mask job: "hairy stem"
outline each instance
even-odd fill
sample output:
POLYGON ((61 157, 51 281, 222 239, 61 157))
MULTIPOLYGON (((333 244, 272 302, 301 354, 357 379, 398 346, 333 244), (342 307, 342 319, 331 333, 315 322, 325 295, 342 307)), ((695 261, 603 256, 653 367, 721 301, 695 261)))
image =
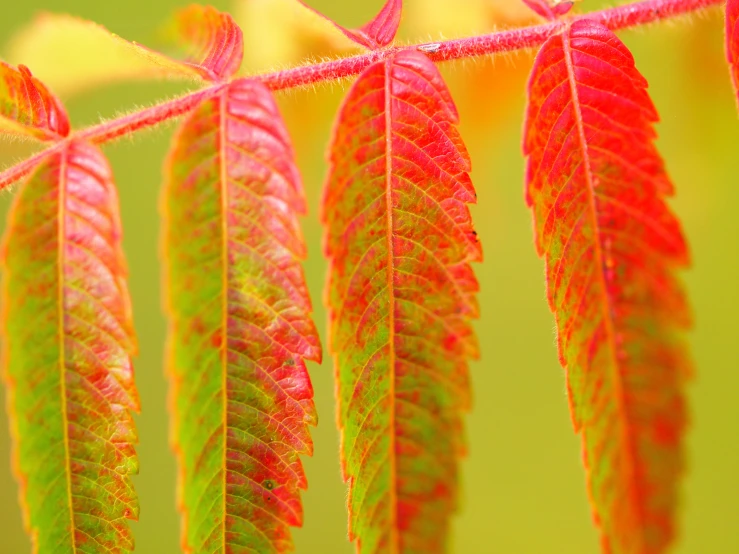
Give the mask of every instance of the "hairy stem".
MULTIPOLYGON (((513 51, 538 46, 560 30, 564 24, 561 20, 545 24, 498 32, 467 38, 389 48, 327 62, 302 66, 276 72, 251 76, 247 78, 261 81, 271 90, 281 90, 337 80, 359 74, 370 65, 404 49, 419 49, 425 52, 432 61, 438 62, 513 51)), ((218 93, 224 85, 220 83, 140 111, 75 132, 61 142, 0 173, 0 191, 29 172, 45 157, 59 149, 64 142, 75 139, 81 139, 102 143, 160 123, 188 112, 205 100, 218 93)), ((580 15, 600 22, 613 31, 671 18, 721 4, 725 0, 645 0, 626 5, 580 15)))
POLYGON ((187 113, 220 92, 225 85, 221 83, 215 85, 139 111, 72 133, 71 137, 80 140, 85 140, 97 143, 103 143, 124 135, 130 134, 138 130, 153 126, 167 120, 187 113))

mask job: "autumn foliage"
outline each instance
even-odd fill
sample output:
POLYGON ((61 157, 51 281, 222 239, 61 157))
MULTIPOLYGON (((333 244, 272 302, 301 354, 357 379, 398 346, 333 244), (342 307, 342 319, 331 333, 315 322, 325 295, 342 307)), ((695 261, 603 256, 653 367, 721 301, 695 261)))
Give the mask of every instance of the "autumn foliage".
POLYGON ((690 315, 681 285, 673 271, 688 264, 687 250, 680 226, 663 201, 674 192, 653 142, 656 111, 630 53, 613 33, 597 23, 582 19, 543 45, 535 62, 530 82, 524 150, 528 157, 526 198, 534 213, 537 249, 546 259, 549 303, 557 319, 560 360, 567 371, 567 386, 574 427, 582 435, 584 456, 590 480, 590 496, 607 544, 616 552, 661 552, 672 536, 677 480, 683 468, 679 441, 686 423, 682 384, 690 372, 689 356, 679 331, 690 325, 690 315))
MULTIPOLYGON (((135 546, 126 520, 138 517, 139 504, 129 476, 138 471, 132 413, 140 408, 130 359, 136 352, 115 184, 100 143, 181 115, 166 162, 162 207, 172 446, 179 466, 177 504, 182 516, 182 550, 195 553, 247 552, 278 553, 293 551, 290 527, 303 524, 300 491, 308 486, 300 457, 314 452, 309 428, 318 422, 306 361, 322 362, 322 351, 301 264, 307 255, 299 223, 307 205, 291 142, 272 94, 275 90, 357 75, 338 113, 330 146, 321 215, 329 267, 325 299, 330 314, 328 350, 334 359, 343 475, 348 487, 349 535, 361 553, 446 553, 453 515, 459 506, 460 460, 467 452, 463 419, 473 405, 468 363, 481 354, 473 322, 479 315, 474 264, 484 256, 468 207, 477 200, 454 100, 434 62, 529 47, 538 49, 529 81, 523 143, 526 160, 526 201, 533 215, 535 247, 545 261, 547 297, 554 315, 574 430, 581 437, 587 488, 604 553, 651 554, 666 552, 675 538, 687 414, 684 387, 693 370, 684 339, 692 318, 679 274, 690 262, 685 236, 668 203, 675 190, 655 144, 658 115, 633 56, 613 31, 718 3, 711 0, 649 0, 627 7, 571 17, 572 2, 524 0, 547 23, 470 39, 402 47, 392 45, 403 13, 401 0, 388 0, 374 19, 355 30, 330 22, 364 54, 258 76, 239 77, 245 38, 231 16, 209 7, 190 6, 174 18, 183 57, 169 57, 112 35, 90 22, 75 22, 146 65, 144 73, 200 80, 202 90, 88 129, 72 130, 63 104, 27 67, 0 64, 0 131, 44 141, 48 148, 0 174, 2 187, 21 179, 3 244, 3 354, 18 476, 26 525, 37 552, 132 552, 135 546)), ((726 2, 726 52, 733 80, 739 86, 739 0, 726 2)))

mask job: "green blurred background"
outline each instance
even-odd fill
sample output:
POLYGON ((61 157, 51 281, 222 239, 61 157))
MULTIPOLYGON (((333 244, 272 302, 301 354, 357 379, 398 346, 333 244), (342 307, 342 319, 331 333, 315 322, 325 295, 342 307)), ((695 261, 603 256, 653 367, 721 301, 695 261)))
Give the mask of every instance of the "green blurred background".
MULTIPOLYGON (((469 457, 463 464, 463 506, 454 527, 453 552, 464 554, 587 554, 599 551, 587 504, 578 438, 573 434, 567 407, 563 373, 557 362, 553 319, 546 305, 542 263, 534 253, 530 216, 523 201, 523 163, 520 146, 525 84, 532 57, 527 53, 444 65, 444 69, 460 109, 463 133, 471 154, 480 204, 472 210, 485 250, 485 262, 477 267, 482 313, 478 326, 483 358, 471 367, 476 405, 468 418, 469 457)), ((722 51, 723 15, 716 9, 692 18, 622 33, 648 83, 661 116, 659 144, 679 193, 672 204, 682 220, 693 251, 694 267, 685 275, 698 323, 690 336, 698 373, 688 390, 693 422, 687 440, 690 466, 684 483, 680 538, 674 552, 682 554, 727 554, 739 552, 739 347, 737 340, 739 301, 739 120, 722 51)), ((144 411, 138 418, 140 474, 135 481, 141 500, 141 521, 133 524, 139 554, 174 554, 179 551, 179 521, 174 507, 175 465, 168 444, 168 422, 165 404, 167 386, 162 367, 165 324, 161 310, 158 201, 162 161, 168 148, 172 124, 106 146, 119 185, 136 325, 141 343, 135 370, 144 411)), ((310 366, 321 424, 314 430, 315 456, 304 461, 310 485, 304 496, 305 525, 294 533, 298 553, 347 554, 354 551, 346 537, 345 489, 340 476, 331 360, 310 366)), ((279 99, 291 130, 311 207, 303 225, 310 252, 306 268, 320 330, 327 328, 321 303, 326 265, 321 255, 321 230, 316 216, 325 167, 324 150, 344 85, 283 93, 279 99)), ((27 2, 4 2, 0 12, 0 47, 39 10, 61 11, 99 22, 121 36, 156 46, 157 30, 173 9, 187 3, 176 0, 101 2, 97 0, 38 0, 27 2)), ((405 39, 483 32, 521 20, 517 0, 408 0, 402 31, 405 39)), ((66 98, 74 125, 82 126, 186 89, 182 84, 139 83, 111 86, 66 98)), ((11 475, 7 417, 0 414, 0 553, 30 553, 17 502, 17 489, 11 475)), ((369 18, 383 1, 314 0, 310 3, 351 27, 369 18)), ((30 145, 1 139, 0 164, 6 166, 30 152, 30 145)), ((212 2, 219 9, 230 10, 270 0, 220 0, 212 2)), ((0 218, 3 222, 12 193, 0 194, 0 218)), ((577 5, 582 12, 603 6, 600 0, 585 0, 577 5)))

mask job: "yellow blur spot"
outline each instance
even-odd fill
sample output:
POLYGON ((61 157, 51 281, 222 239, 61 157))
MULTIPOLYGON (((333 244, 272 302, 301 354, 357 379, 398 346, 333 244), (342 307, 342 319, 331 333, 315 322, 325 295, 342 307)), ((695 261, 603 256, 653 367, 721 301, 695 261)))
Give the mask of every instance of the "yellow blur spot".
POLYGON ((104 84, 115 82, 157 78, 199 79, 199 75, 196 69, 133 42, 127 41, 109 31, 103 26, 68 15, 47 13, 41 13, 30 23, 13 36, 6 48, 7 58, 12 63, 22 63, 30 68, 34 75, 59 96, 67 96, 104 84))

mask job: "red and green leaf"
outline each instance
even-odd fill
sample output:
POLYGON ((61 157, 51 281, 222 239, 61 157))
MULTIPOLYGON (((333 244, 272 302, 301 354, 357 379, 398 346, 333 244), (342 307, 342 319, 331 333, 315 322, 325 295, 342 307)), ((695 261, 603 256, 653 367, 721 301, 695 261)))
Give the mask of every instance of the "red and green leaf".
POLYGON ((168 365, 172 383, 173 441, 179 460, 179 502, 184 521, 183 544, 186 551, 201 554, 221 552, 292 552, 289 527, 302 524, 300 490, 307 486, 299 455, 313 453, 309 427, 316 423, 313 393, 304 360, 321 361, 319 338, 310 317, 311 305, 300 262, 306 253, 297 218, 306 208, 300 178, 294 162, 290 141, 270 92, 260 82, 234 81, 216 97, 199 106, 178 131, 168 165, 165 197, 165 245, 170 326, 168 365))
POLYGON ((596 520, 600 525, 604 550, 616 554, 651 554, 664 552, 674 535, 679 478, 683 470, 682 437, 687 420, 683 388, 691 367, 682 334, 691 319, 682 285, 674 272, 690 263, 680 224, 664 202, 674 191, 654 144, 657 113, 630 52, 612 32, 592 20, 579 20, 546 42, 536 58, 530 82, 524 149, 527 156, 527 200, 533 211, 538 252, 545 257, 549 304, 557 320, 560 360, 566 369, 570 405, 575 429, 582 437, 589 492, 596 520))
POLYGON ((730 68, 732 78, 737 95, 739 101, 739 0, 727 0, 726 5, 726 53, 730 68))
POLYGON ((408 50, 369 67, 352 86, 338 117, 330 152, 330 170, 323 206, 323 218, 327 227, 326 252, 331 261, 327 294, 331 317, 330 334, 337 372, 343 473, 349 483, 350 537, 357 540, 362 553, 432 553, 445 551, 451 516, 457 507, 459 459, 465 450, 462 415, 470 406, 468 360, 479 355, 470 320, 478 316, 477 283, 469 263, 481 260, 481 249, 466 205, 477 199, 469 177, 470 161, 457 128, 458 115, 448 89, 435 66, 421 53, 408 50))
POLYGON ((136 348, 127 287, 116 192, 107 161, 96 147, 72 140, 62 151, 47 158, 19 191, 12 209, 4 247, 4 289, 3 293, 4 363, 12 422, 16 472, 21 486, 26 526, 32 537, 34 552, 123 553, 133 551, 133 537, 125 520, 138 517, 138 502, 129 477, 139 470, 134 448, 137 438, 131 413, 139 407, 130 357, 136 348))
POLYGON ((33 77, 29 69, 23 65, 19 65, 17 69, 5 63, 0 60, 0 132, 7 132, 31 136, 41 140, 56 140, 67 135, 69 131, 69 121, 65 110, 57 98, 37 79, 33 77))
POLYGON ((298 0, 305 6, 322 17, 329 21, 348 38, 354 42, 366 48, 374 50, 387 46, 394 40, 396 34, 400 23, 402 10, 402 0, 387 0, 378 14, 368 23, 357 29, 348 29, 340 25, 311 7, 303 1, 298 0))

